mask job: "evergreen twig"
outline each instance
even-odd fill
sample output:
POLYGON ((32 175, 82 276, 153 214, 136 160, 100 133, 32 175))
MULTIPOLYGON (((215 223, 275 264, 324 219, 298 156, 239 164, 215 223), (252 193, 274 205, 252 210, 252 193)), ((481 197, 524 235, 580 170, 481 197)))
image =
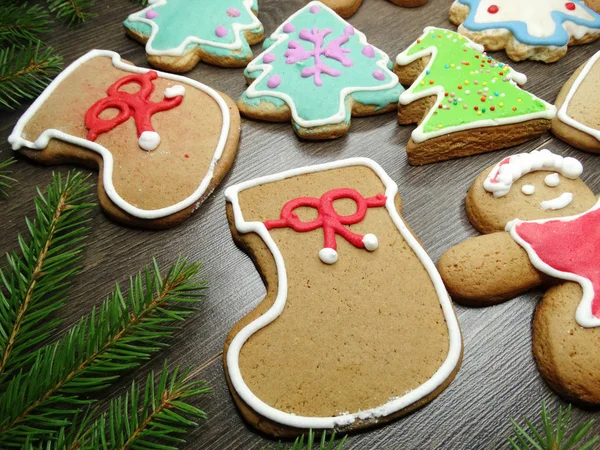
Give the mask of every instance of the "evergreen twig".
MULTIPOLYGON (((320 441, 315 441, 315 434, 311 428, 307 436, 303 435, 297 438, 291 446, 283 444, 279 441, 275 448, 270 447, 273 450, 315 450, 314 444, 317 443, 318 447, 315 449, 322 450, 341 450, 346 442, 347 436, 345 436, 336 444, 335 440, 336 436, 335 432, 332 433, 328 440, 326 433, 322 433, 320 441), (306 440, 306 447, 305 444, 305 438, 306 440)), ((264 450, 271 450, 267 446, 264 450)))
POLYGON ((17 181, 9 176, 11 172, 6 169, 17 161, 12 157, 8 159, 0 162, 0 197, 7 196, 7 189, 10 188, 10 182, 15 182, 17 181))
POLYGON ((47 11, 39 5, 30 6, 26 3, 16 5, 7 1, 0 1, 0 44, 20 44, 24 41, 30 41, 34 42, 38 41, 38 34, 48 32, 51 21, 47 11))
POLYGON ((73 25, 77 23, 82 23, 95 15, 88 11, 95 1, 92 0, 47 0, 49 10, 55 14, 58 19, 68 23, 69 25, 73 25))

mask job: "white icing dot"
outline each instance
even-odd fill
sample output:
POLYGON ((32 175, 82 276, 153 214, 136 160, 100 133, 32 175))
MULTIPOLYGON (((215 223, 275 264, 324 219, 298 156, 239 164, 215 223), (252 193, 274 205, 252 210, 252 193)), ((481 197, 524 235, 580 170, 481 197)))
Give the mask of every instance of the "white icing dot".
POLYGON ((325 247, 327 248, 320 249, 319 254, 318 254, 320 259, 323 263, 330 264, 334 264, 338 259, 338 253, 334 249, 325 247))
POLYGON ((521 189, 524 195, 533 195, 535 192, 535 186, 530 184, 525 184, 527 185, 523 185, 521 189))
POLYGON ((377 237, 373 234, 365 234, 362 240, 363 243, 365 247, 368 251, 373 251, 377 249, 378 247, 378 241, 377 237))
POLYGON ((151 151, 156 149, 160 143, 161 139, 158 133, 151 131, 144 131, 138 139, 138 143, 141 148, 147 151, 151 151))
POLYGON ((565 192, 558 197, 550 200, 544 201, 540 203, 541 208, 545 210, 556 210, 563 209, 571 203, 573 199, 573 194, 569 192, 565 192))
POLYGON ((547 186, 551 187, 555 187, 559 185, 560 183, 560 179, 558 173, 554 173, 545 177, 544 182, 547 186))
POLYGON ((181 85, 175 85, 165 89, 164 94, 165 98, 172 98, 178 96, 184 96, 185 92, 185 87, 181 85))
POLYGON ((578 178, 582 174, 583 170, 583 165, 576 159, 571 157, 567 157, 563 159, 562 174, 566 177, 572 179, 578 178))

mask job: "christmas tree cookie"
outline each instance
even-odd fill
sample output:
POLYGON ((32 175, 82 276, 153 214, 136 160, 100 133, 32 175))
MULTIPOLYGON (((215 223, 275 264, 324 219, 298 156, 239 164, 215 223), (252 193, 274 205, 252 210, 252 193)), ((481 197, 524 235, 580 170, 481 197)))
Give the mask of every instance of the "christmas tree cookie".
POLYGON ((546 132, 550 126, 550 121, 556 114, 555 107, 518 87, 526 82, 526 77, 505 64, 496 61, 484 53, 482 47, 459 34, 448 30, 431 27, 427 27, 422 36, 397 57, 395 69, 403 85, 413 84, 399 97, 398 119, 401 124, 419 123, 406 147, 409 163, 416 165, 429 163, 486 152, 516 145, 535 138, 546 132))
POLYGON ((257 44, 263 40, 263 28, 256 16, 258 9, 258 0, 149 0, 147 7, 136 13, 131 14, 124 22, 127 34, 145 46, 148 62, 155 67, 172 72, 185 72, 190 70, 200 61, 220 66, 231 67, 245 67, 253 57, 250 45, 257 44))
POLYGON ((566 55, 568 45, 578 45, 592 42, 600 37, 600 15, 585 4, 583 0, 502 0, 455 0, 450 9, 450 20, 457 26, 460 33, 485 46, 486 50, 493 51, 504 49, 509 57, 516 62, 526 59, 543 61, 549 63, 555 61, 566 55))
MULTIPOLYGON (((343 18, 347 18, 353 15, 361 5, 363 0, 322 0, 323 3, 332 9, 343 18)), ((427 3, 427 0, 388 0, 397 5, 404 7, 416 7, 421 6, 427 3)))
POLYGON ((315 1, 310 3, 286 20, 264 44, 265 51, 250 63, 245 71, 245 75, 250 85, 238 102, 239 110, 248 117, 270 121, 291 121, 294 129, 299 136, 308 139, 327 139, 336 138, 346 133, 350 126, 351 116, 361 116, 377 114, 396 110, 398 96, 402 90, 397 77, 391 70, 391 65, 387 55, 367 42, 366 37, 324 4, 315 1))
POLYGON ((295 436, 311 429, 353 431, 386 423, 425 405, 443 392, 457 374, 462 358, 462 340, 459 325, 450 299, 433 263, 401 216, 401 201, 396 184, 377 163, 367 158, 353 158, 320 165, 300 168, 234 185, 226 190, 228 220, 236 243, 251 257, 266 284, 267 294, 258 306, 233 327, 226 340, 224 351, 225 372, 235 402, 245 420, 261 431, 274 436, 295 436))
POLYGON ((38 162, 45 164, 76 163, 99 169, 98 195, 101 206, 110 217, 124 224, 148 228, 165 228, 178 224, 191 215, 222 180, 232 165, 237 151, 240 132, 240 117, 233 100, 203 84, 188 78, 137 67, 122 60, 116 52, 95 49, 81 57, 64 70, 47 88, 20 119, 8 139, 13 149, 38 162))

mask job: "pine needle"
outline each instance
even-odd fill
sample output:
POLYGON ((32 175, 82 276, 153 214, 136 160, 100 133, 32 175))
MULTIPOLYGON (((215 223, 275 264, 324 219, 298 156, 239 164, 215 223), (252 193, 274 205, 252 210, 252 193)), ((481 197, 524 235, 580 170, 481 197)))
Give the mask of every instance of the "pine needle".
POLYGON ((85 22, 87 19, 96 16, 88 11, 95 2, 92 0, 47 0, 48 8, 55 14, 57 18, 71 25, 85 22))
POLYGON ((11 172, 6 169, 17 161, 12 157, 4 161, 0 162, 0 197, 4 197, 8 196, 7 190, 9 189, 12 182, 16 182, 17 181, 9 176, 11 172))
POLYGON ((20 5, 16 5, 12 2, 4 1, 0 1, 0 44, 19 44, 25 41, 38 41, 38 34, 49 32, 49 25, 51 22, 47 11, 39 5, 29 6, 26 2, 20 5))
POLYGON ((43 48, 39 42, 31 42, 25 47, 15 45, 5 48, 0 48, 0 107, 12 109, 19 105, 22 101, 32 99, 38 96, 60 70, 62 66, 62 58, 54 54, 54 50, 49 47, 43 48))
POLYGON ((64 305, 64 299, 72 278, 80 270, 79 261, 87 228, 88 216, 93 204, 88 202, 90 185, 81 173, 69 173, 64 180, 59 174, 54 175, 45 195, 38 191, 38 197, 34 200, 36 211, 34 220, 25 219, 30 234, 26 237, 18 236, 20 250, 6 255, 8 267, 0 272, 0 391, 10 374, 21 369, 33 360, 34 356, 31 350, 49 338, 60 322, 57 318, 46 319, 64 305))
POLYGON ((341 450, 346 442, 347 436, 344 436, 336 446, 335 439, 337 433, 333 432, 328 439, 326 433, 323 433, 317 447, 314 447, 315 439, 315 433, 310 429, 307 437, 305 434, 297 438, 292 445, 284 445, 279 441, 275 448, 265 447, 265 450, 341 450), (305 437, 306 439, 306 446, 305 443, 305 437))

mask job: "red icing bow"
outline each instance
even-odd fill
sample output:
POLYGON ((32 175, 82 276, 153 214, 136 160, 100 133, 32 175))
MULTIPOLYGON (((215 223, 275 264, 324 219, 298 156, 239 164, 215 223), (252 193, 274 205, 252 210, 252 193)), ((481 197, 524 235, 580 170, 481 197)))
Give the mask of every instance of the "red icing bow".
POLYGON ((336 234, 340 235, 355 247, 372 251, 376 249, 378 245, 377 237, 372 234, 360 235, 352 232, 344 226, 361 222, 364 218, 368 208, 385 206, 386 196, 379 194, 373 197, 365 198, 356 190, 348 188, 339 188, 328 191, 319 198, 309 197, 301 197, 288 201, 281 210, 280 219, 264 221, 265 228, 269 229, 289 227, 298 232, 308 232, 322 227, 324 235, 324 247, 319 253, 320 260, 330 265, 337 261, 337 253, 336 234), (333 201, 345 198, 352 199, 356 204, 357 209, 355 213, 345 216, 340 215, 334 210, 333 201), (308 222, 302 222, 298 216, 292 211, 303 206, 314 208, 318 210, 318 216, 315 220, 308 222))

